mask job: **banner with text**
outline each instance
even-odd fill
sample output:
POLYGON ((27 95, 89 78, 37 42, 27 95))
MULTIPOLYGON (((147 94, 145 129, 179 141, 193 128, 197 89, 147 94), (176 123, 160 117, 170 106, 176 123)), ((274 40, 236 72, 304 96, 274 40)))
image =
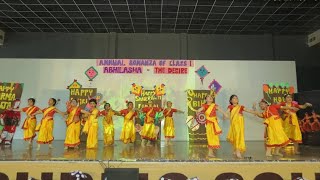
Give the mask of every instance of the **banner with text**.
POLYGON ((88 103, 90 98, 96 96, 97 92, 97 88, 73 88, 68 90, 70 90, 70 100, 74 99, 78 100, 79 106, 80 107, 83 109, 85 108, 88 103))
POLYGON ((210 94, 210 90, 187 90, 187 100, 188 112, 188 116, 187 123, 189 127, 188 129, 189 133, 189 142, 199 143, 203 143, 207 142, 205 125, 203 125, 199 124, 196 120, 196 112, 202 105, 206 103, 205 98, 206 96, 210 94))
POLYGON ((7 109, 11 107, 12 107, 13 104, 12 104, 16 99, 20 99, 22 95, 23 89, 23 83, 12 83, 14 82, 8 83, 4 82, 0 82, 0 114, 7 109))
MULTIPOLYGON (((96 61, 96 65, 102 67, 103 67, 103 73, 108 74, 112 73, 129 74, 142 74, 144 68, 149 67, 153 67, 153 70, 154 74, 188 74, 188 68, 190 67, 194 67, 194 60, 180 60, 158 59, 97 59, 96 61)), ((150 70, 147 68, 148 72, 150 70)))
MULTIPOLYGON (((149 100, 151 100, 153 102, 154 106, 158 107, 162 107, 162 96, 156 96, 154 90, 143 90, 141 96, 135 96, 135 108, 141 109, 142 108, 147 106, 149 100)), ((139 118, 136 119, 136 123, 139 123, 141 126, 143 123, 144 119, 143 119, 145 115, 143 116, 140 115, 139 118)), ((159 130, 161 129, 161 125, 160 122, 155 122, 156 126, 160 129, 159 130)), ((160 139, 161 135, 161 131, 159 131, 158 135, 158 139, 160 139)), ((140 139, 140 135, 139 136, 138 134, 137 139, 140 139)))
POLYGON ((264 99, 268 101, 268 102, 272 104, 276 104, 279 103, 284 102, 284 95, 289 94, 293 94, 294 92, 294 87, 290 86, 285 86, 275 85, 271 86, 267 84, 263 84, 263 95, 264 99))

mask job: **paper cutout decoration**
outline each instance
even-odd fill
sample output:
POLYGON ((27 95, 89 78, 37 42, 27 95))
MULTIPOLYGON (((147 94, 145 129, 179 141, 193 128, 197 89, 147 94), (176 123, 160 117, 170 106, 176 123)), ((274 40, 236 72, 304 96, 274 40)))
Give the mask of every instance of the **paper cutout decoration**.
POLYGON ((20 105, 21 101, 20 99, 15 99, 17 100, 13 101, 13 109, 18 109, 20 105))
POLYGON ((209 84, 208 89, 209 87, 209 89, 214 91, 216 95, 217 94, 218 94, 222 87, 215 79, 209 84))
POLYGON ((85 75, 89 78, 89 81, 91 81, 96 77, 98 76, 98 71, 92 66, 85 71, 85 75))
POLYGON ((195 71, 200 78, 202 85, 203 83, 203 81, 206 76, 210 73, 205 67, 204 65, 202 66, 198 69, 195 71))
POLYGON ((294 93, 294 87, 292 86, 290 87, 289 88, 289 93, 292 94, 294 93))
POLYGON ((161 96, 166 94, 166 89, 164 84, 158 84, 160 85, 156 85, 154 86, 155 90, 154 88, 155 94, 157 96, 161 96))
POLYGON ((200 124, 205 124, 206 122, 206 118, 204 113, 200 113, 196 115, 196 121, 200 124))
POLYGON ((67 89, 81 88, 83 86, 78 82, 77 81, 75 78, 74 80, 68 87, 67 85, 67 89))
POLYGON ((293 94, 294 92, 294 87, 289 85, 289 83, 286 83, 283 82, 279 83, 273 83, 263 84, 263 90, 266 94, 268 92, 270 88, 276 87, 289 88, 289 94, 293 94))
POLYGON ((154 120, 155 125, 156 125, 160 124, 161 120, 162 117, 163 119, 163 112, 161 111, 162 112, 157 112, 155 116, 155 122, 154 120))
POLYGON ((139 113, 140 125, 143 126, 144 125, 145 113, 139 113))
POLYGON ((188 116, 186 120, 187 127, 188 126, 191 130, 192 131, 197 131, 199 129, 200 125, 195 119, 194 116, 188 116))
POLYGON ((130 94, 134 94, 136 96, 141 96, 143 90, 143 86, 138 85, 134 83, 133 82, 131 89, 130 94))

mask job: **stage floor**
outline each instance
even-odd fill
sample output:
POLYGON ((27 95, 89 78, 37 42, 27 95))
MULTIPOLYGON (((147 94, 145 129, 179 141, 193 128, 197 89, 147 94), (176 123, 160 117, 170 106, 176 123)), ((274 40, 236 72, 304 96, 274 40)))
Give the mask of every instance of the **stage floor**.
POLYGON ((35 142, 33 149, 26 149, 27 145, 23 140, 14 140, 12 147, 3 145, 0 146, 0 161, 46 161, 50 160, 65 161, 102 161, 137 161, 160 162, 165 162, 170 161, 174 162, 193 161, 199 162, 212 161, 267 161, 265 160, 272 161, 276 160, 285 161, 320 161, 320 147, 310 146, 301 146, 301 155, 293 155, 293 146, 286 147, 284 157, 273 157, 269 158, 265 157, 264 143, 261 141, 246 141, 247 149, 243 159, 236 159, 232 154, 231 147, 228 142, 221 142, 221 147, 217 152, 217 158, 208 158, 207 154, 208 152, 207 147, 204 143, 203 145, 189 144, 189 142, 173 142, 173 144, 169 146, 165 146, 164 142, 158 142, 151 146, 141 147, 140 142, 136 142, 135 144, 124 145, 121 141, 116 141, 114 146, 106 147, 103 146, 103 141, 99 141, 98 149, 95 150, 91 149, 87 150, 84 143, 81 144, 79 149, 74 149, 64 150, 63 141, 57 140, 53 142, 53 149, 49 149, 47 145, 42 145, 41 150, 37 151, 35 142))

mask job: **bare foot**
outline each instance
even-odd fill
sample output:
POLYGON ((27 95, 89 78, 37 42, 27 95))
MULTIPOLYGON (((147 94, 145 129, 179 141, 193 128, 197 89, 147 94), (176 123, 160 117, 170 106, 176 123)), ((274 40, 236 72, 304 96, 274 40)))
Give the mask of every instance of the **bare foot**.
POLYGON ((279 153, 276 153, 273 155, 283 157, 283 154, 279 153))
POLYGON ((37 149, 38 152, 40 150, 40 146, 38 146, 37 149))
POLYGON ((66 146, 65 145, 64 150, 68 150, 68 147, 66 146))
POLYGON ((49 149, 53 149, 53 148, 52 144, 49 144, 49 149))
POLYGON ((239 151, 237 154, 236 152, 236 157, 240 159, 242 159, 241 153, 239 151))
POLYGON ((74 149, 79 149, 79 146, 75 146, 74 149))
POLYGON ((272 157, 272 154, 270 153, 266 153, 266 157, 272 157))
POLYGON ((152 144, 153 143, 149 142, 148 141, 147 146, 152 146, 152 144))
POLYGON ((208 156, 208 157, 215 158, 216 157, 213 153, 209 153, 208 156))

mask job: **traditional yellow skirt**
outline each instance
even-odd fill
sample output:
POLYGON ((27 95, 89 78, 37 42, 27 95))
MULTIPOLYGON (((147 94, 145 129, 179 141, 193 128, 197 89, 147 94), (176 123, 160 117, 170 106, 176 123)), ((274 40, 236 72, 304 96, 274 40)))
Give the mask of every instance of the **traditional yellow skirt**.
POLYGON ((269 147, 282 147, 287 145, 290 141, 286 134, 285 133, 282 126, 282 120, 280 117, 276 116, 271 116, 264 121, 264 123, 267 127, 266 128, 266 146, 269 147))
POLYGON ((51 118, 43 118, 40 123, 38 125, 37 124, 36 131, 40 132, 38 134, 38 138, 37 143, 40 144, 50 144, 54 139, 53 134, 54 120, 51 118))
POLYGON ((165 138, 174 138, 175 136, 175 134, 174 121, 172 117, 168 117, 168 115, 165 119, 164 126, 164 134, 165 138))
POLYGON ((97 148, 98 142, 98 121, 95 119, 93 122, 90 118, 89 120, 87 120, 83 128, 83 132, 87 134, 86 148, 87 147, 89 149, 97 148))
POLYGON ((120 140, 122 140, 125 144, 129 143, 133 143, 135 140, 135 129, 134 125, 133 120, 124 120, 124 124, 121 132, 120 140))
POLYGON ((286 117, 282 124, 285 132, 287 136, 291 141, 299 143, 302 143, 302 136, 299 124, 297 115, 294 113, 291 114, 286 116, 286 117))
POLYGON ((104 144, 106 145, 110 145, 114 144, 114 125, 112 124, 108 124, 107 122, 103 121, 104 133, 104 144))
POLYGON ((238 115, 238 117, 233 119, 232 120, 230 123, 230 128, 227 137, 227 141, 229 141, 232 145, 235 151, 236 150, 237 150, 241 152, 244 152, 246 149, 244 137, 244 119, 242 115, 238 115))
POLYGON ((36 136, 35 132, 36 126, 36 119, 34 118, 27 118, 24 122, 22 128, 24 131, 24 139, 25 141, 29 141, 29 140, 34 138, 36 136))
POLYGON ((152 123, 145 123, 141 131, 141 137, 144 139, 152 141, 156 140, 155 129, 155 125, 152 123))
POLYGON ((64 144, 64 146, 69 147, 75 147, 79 145, 80 143, 80 121, 76 122, 73 122, 67 126, 66 132, 66 136, 64 144))
POLYGON ((208 144, 208 148, 215 149, 219 149, 220 147, 220 143, 219 136, 222 132, 221 129, 218 124, 217 120, 216 119, 212 121, 208 121, 207 119, 206 126, 206 132, 208 144))

